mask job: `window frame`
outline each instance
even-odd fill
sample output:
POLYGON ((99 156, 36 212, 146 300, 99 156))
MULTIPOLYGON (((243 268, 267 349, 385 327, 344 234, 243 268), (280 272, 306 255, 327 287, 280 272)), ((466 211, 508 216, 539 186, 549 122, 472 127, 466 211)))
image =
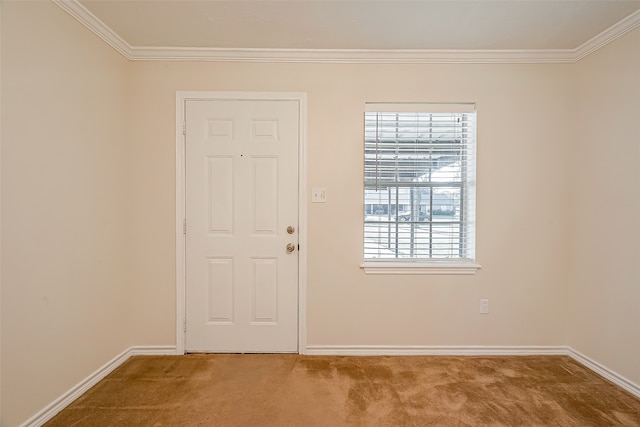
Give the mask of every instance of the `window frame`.
MULTIPOLYGON (((363 224, 363 260, 361 267, 367 274, 420 275, 424 274, 465 275, 474 274, 482 267, 476 262, 475 251, 475 219, 476 215, 475 202, 475 170, 476 128, 474 123, 471 145, 473 152, 470 168, 464 167, 465 174, 471 171, 472 175, 469 179, 465 178, 460 184, 461 192, 471 190, 473 195, 470 202, 465 200, 464 204, 471 203, 473 218, 460 218, 460 239, 471 227, 473 235, 470 241, 472 245, 470 252, 474 257, 470 258, 457 257, 447 258, 433 257, 433 253, 428 257, 416 257, 410 258, 400 257, 386 258, 366 258, 365 250, 366 226, 365 217, 367 189, 372 187, 366 184, 367 178, 365 174, 363 181, 363 210, 362 214, 363 224), (465 227, 464 232, 461 227, 465 227)), ((365 111, 369 113, 453 113, 460 113, 473 114, 474 122, 477 117, 474 103, 435 104, 431 103, 367 103, 365 111)), ((381 185, 390 192, 393 187, 397 193, 401 187, 399 182, 395 182, 390 186, 381 185)), ((432 201, 434 185, 424 186, 429 189, 432 201)), ((390 223, 396 224, 402 220, 397 215, 390 223)), ((431 228, 435 222, 431 216, 429 223, 431 228)), ((429 239, 430 247, 434 244, 430 234, 429 239)), ((468 213, 468 209, 465 205, 465 213, 468 213)), ((365 139, 365 154, 367 149, 365 139)), ((410 244, 413 249, 413 239, 410 244)))

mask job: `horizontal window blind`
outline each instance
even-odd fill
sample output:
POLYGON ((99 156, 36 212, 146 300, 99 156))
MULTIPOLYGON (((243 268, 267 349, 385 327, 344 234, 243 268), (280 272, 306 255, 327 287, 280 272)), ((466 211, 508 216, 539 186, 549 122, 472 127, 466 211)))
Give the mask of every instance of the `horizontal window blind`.
POLYGON ((365 115, 364 226, 364 260, 452 259, 473 260, 475 256, 475 112, 472 104, 437 104, 429 112, 429 104, 368 104, 365 115), (411 112, 410 107, 419 110, 411 112))

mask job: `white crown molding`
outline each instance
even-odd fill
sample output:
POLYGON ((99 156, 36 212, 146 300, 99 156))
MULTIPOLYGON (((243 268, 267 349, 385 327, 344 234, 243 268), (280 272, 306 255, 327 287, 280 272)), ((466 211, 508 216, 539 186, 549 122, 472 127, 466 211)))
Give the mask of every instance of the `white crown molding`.
POLYGON ((574 63, 617 39, 632 30, 640 26, 640 9, 610 27, 575 49, 574 54, 574 63))
POLYGON ((131 57, 136 60, 208 61, 223 62, 275 62, 298 63, 362 63, 387 64, 466 63, 573 63, 573 50, 410 50, 406 49, 390 50, 356 49, 257 49, 207 48, 133 47, 131 57))
POLYGON ((418 50, 408 49, 386 50, 348 49, 271 49, 152 47, 131 46, 76 0, 51 0, 102 39, 129 60, 198 61, 227 62, 271 62, 304 63, 372 63, 411 64, 446 63, 574 63, 609 43, 640 25, 640 11, 635 12, 575 49, 517 50, 418 50))
POLYGON ((126 58, 130 60, 136 59, 131 56, 132 49, 130 45, 126 42, 110 28, 83 6, 76 0, 50 0, 69 14, 103 40, 126 58))

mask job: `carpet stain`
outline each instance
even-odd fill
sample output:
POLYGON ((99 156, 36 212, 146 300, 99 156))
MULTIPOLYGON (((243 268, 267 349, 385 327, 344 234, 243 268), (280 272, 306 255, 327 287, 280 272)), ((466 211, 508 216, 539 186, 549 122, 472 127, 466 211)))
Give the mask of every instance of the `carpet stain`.
POLYGON ((369 357, 281 355, 187 355, 183 356, 137 356, 130 359, 49 421, 45 427, 134 426, 323 426, 556 426, 569 427, 640 426, 640 400, 565 356, 515 357, 451 357, 439 356, 369 357))
POLYGON ((309 375, 317 377, 330 378, 333 376, 332 370, 333 372, 332 360, 327 358, 321 358, 301 357, 299 364, 304 368, 309 375))

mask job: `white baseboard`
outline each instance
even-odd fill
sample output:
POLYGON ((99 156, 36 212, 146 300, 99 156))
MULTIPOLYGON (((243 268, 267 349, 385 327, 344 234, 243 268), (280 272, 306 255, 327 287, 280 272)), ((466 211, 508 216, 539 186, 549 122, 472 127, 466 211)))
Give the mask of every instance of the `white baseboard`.
POLYGON ((143 355, 176 355, 176 346, 134 346, 122 352, 61 396, 21 425, 21 427, 37 427, 41 426, 52 418, 59 412, 125 362, 132 356, 143 355))
POLYGON ((312 355, 376 356, 429 356, 433 355, 454 356, 510 356, 543 355, 568 355, 579 363, 623 389, 640 398, 640 386, 586 356, 567 346, 388 346, 358 345, 354 346, 338 345, 309 345, 304 350, 303 354, 312 355))
MULTIPOLYGON (((388 356, 428 356, 432 355, 465 356, 516 356, 539 355, 566 355, 623 389, 640 398, 640 386, 573 349, 566 346, 375 346, 311 345, 304 349, 303 354, 312 355, 388 356)), ((134 346, 124 351, 90 375, 21 425, 21 427, 40 427, 67 406, 131 357, 141 355, 176 355, 176 346, 134 346)))
POLYGON ((177 355, 176 346, 134 346, 129 349, 129 357, 133 356, 150 355, 154 356, 167 355, 177 355))
POLYGON ((640 398, 640 386, 608 368, 573 349, 568 346, 568 355, 581 364, 618 386, 639 398, 640 398))
POLYGON ((358 346, 324 345, 310 345, 305 348, 304 354, 313 355, 341 355, 364 356, 378 356, 382 355, 397 356, 424 356, 437 355, 460 356, 496 356, 535 355, 567 355, 567 347, 563 346, 388 346, 384 345, 378 346, 356 345, 358 346))

